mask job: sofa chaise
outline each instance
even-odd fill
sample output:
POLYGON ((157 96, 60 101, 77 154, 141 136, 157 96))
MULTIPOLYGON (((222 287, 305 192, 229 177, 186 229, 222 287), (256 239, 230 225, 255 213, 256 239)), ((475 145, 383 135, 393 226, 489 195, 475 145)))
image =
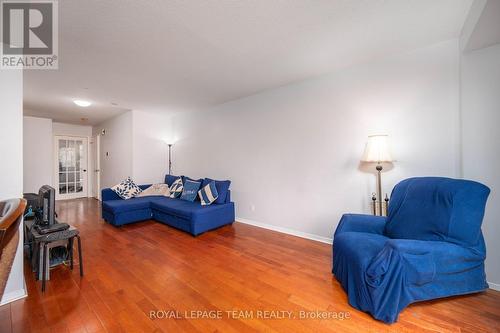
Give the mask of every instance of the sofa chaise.
MULTIPOLYGON (((209 230, 233 223, 235 219, 235 208, 230 196, 230 190, 227 190, 225 197, 212 204, 207 206, 202 206, 198 199, 193 202, 182 200, 178 198, 171 198, 163 196, 156 196, 138 197, 126 200, 121 199, 114 191, 109 188, 102 189, 102 218, 107 222, 115 226, 120 226, 141 221, 153 219, 157 221, 187 232, 195 236, 209 230)), ((144 190, 151 185, 139 185, 140 188, 144 190)), ((171 175, 166 175, 165 183, 169 183, 168 179, 171 175)))
POLYGON ((344 214, 334 235, 333 248, 333 273, 347 293, 349 303, 359 310, 371 313, 374 318, 389 323, 395 322, 400 312, 411 303, 421 301, 482 291, 488 288, 484 267, 486 251, 481 228, 486 203, 490 190, 486 186, 473 181, 435 177, 409 178, 397 184, 393 190, 389 207, 388 217, 353 214, 344 214))

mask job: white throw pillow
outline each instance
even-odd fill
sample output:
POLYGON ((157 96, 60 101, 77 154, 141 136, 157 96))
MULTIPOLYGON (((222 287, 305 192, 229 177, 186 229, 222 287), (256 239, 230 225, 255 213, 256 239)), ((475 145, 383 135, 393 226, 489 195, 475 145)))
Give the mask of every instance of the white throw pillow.
POLYGON ((124 180, 118 184, 110 188, 123 199, 127 200, 128 199, 133 198, 143 191, 136 185, 130 177, 126 177, 128 178, 124 180))
POLYGON ((170 190, 168 185, 166 184, 154 184, 142 191, 137 197, 154 196, 166 196, 166 197, 170 196, 170 190))

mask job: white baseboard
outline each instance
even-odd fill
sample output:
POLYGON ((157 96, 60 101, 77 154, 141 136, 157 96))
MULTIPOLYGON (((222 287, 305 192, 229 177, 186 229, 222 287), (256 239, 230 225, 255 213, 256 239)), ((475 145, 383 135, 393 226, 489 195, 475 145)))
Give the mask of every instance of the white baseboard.
POLYGON ((5 305, 23 298, 28 297, 26 284, 24 282, 24 288, 22 289, 12 291, 7 293, 3 295, 0 305, 1 306, 5 305))
POLYGON ((258 227, 279 232, 311 240, 329 244, 332 244, 332 239, 325 237, 312 234, 299 231, 292 229, 273 225, 259 222, 243 218, 236 217, 236 222, 238 222, 258 227))
POLYGON ((493 282, 488 282, 489 288, 497 291, 500 291, 500 284, 492 283, 493 282))

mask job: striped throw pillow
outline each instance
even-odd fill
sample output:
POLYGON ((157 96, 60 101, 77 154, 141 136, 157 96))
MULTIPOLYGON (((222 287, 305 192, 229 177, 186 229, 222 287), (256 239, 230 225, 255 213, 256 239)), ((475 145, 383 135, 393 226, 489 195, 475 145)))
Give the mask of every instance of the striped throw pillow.
POLYGON ((200 190, 198 192, 199 198, 200 196, 201 205, 209 205, 213 203, 218 197, 218 193, 214 181, 211 181, 210 183, 205 186, 200 190))
POLYGON ((183 185, 182 180, 183 179, 179 178, 170 186, 170 198, 177 198, 182 194, 183 190, 183 185))

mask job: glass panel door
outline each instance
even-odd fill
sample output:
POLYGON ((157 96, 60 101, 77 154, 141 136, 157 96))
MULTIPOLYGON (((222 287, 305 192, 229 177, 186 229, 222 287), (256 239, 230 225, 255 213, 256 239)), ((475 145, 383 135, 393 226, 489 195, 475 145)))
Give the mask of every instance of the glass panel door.
POLYGON ((87 138, 71 137, 65 137, 57 136, 55 140, 56 141, 57 163, 57 173, 56 177, 57 185, 56 187, 58 199, 67 199, 78 198, 87 196, 87 176, 87 138))

